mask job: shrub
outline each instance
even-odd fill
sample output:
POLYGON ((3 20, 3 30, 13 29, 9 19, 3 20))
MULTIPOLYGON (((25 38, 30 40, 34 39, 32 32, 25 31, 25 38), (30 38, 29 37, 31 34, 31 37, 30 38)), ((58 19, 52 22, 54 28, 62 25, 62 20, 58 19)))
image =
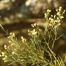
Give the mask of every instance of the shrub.
POLYGON ((22 36, 21 35, 21 40, 18 40, 14 33, 10 33, 10 36, 6 37, 8 38, 9 45, 7 46, 8 45, 4 45, 4 51, 0 51, 0 56, 4 62, 8 62, 9 64, 13 64, 15 62, 20 64, 24 66, 30 65, 31 66, 64 66, 64 63, 61 57, 62 56, 58 56, 57 58, 55 51, 54 53, 54 48, 56 43, 56 39, 57 41, 62 35, 63 34, 59 35, 59 32, 58 32, 60 28, 61 24, 62 23, 60 23, 63 18, 64 10, 63 12, 61 7, 58 7, 60 8, 55 11, 57 12, 56 15, 50 15, 51 10, 48 9, 46 13, 44 14, 45 16, 45 23, 42 24, 42 26, 38 26, 37 23, 33 24, 32 25, 33 28, 30 30, 28 30, 28 34, 30 38, 28 39, 27 39, 22 36))

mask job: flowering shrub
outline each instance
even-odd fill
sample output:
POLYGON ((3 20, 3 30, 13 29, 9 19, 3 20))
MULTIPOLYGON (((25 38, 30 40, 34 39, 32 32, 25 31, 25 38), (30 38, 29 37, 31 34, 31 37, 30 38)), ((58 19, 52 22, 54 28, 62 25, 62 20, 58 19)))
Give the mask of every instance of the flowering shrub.
POLYGON ((65 66, 63 61, 61 57, 59 56, 58 58, 54 52, 54 49, 56 41, 57 40, 63 35, 59 35, 58 30, 61 25, 61 23, 60 23, 63 17, 64 11, 63 12, 61 7, 55 11, 58 13, 56 15, 52 15, 49 17, 51 10, 47 10, 47 12, 45 14, 45 21, 46 19, 45 24, 45 26, 43 22, 43 25, 41 27, 36 24, 37 23, 33 24, 32 25, 33 29, 32 30, 28 30, 29 39, 25 39, 22 35, 21 38, 21 40, 18 40, 14 33, 10 33, 10 36, 6 37, 8 38, 9 45, 7 46, 8 45, 4 45, 4 51, 2 51, 0 52, 0 56, 4 62, 9 62, 7 63, 13 64, 15 62, 20 64, 24 66, 30 66, 28 65, 33 66, 65 66))

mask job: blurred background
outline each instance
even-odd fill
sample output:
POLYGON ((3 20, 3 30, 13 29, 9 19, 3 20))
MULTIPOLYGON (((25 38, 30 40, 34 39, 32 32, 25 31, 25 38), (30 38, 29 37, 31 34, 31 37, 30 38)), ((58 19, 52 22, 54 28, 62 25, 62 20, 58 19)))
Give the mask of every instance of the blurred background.
MULTIPOLYGON (((66 10, 66 0, 0 0, 0 40, 0 45, 3 45, 5 41, 6 44, 7 42, 6 38, 8 35, 8 33, 13 32, 15 32, 17 36, 23 35, 23 36, 27 37, 27 31, 30 27, 31 29, 31 24, 35 23, 36 22, 40 24, 42 22, 44 22, 44 13, 45 13, 47 9, 51 9, 52 10, 51 14, 54 14, 55 13, 55 9, 60 7, 60 6, 64 9, 66 10), (3 28, 1 28, 2 27, 3 25, 3 28)), ((62 25, 64 29, 65 34, 66 36, 66 30, 65 32, 66 28, 66 12, 64 15, 65 18, 63 20, 62 25)), ((0 66, 6 66, 6 65, 1 59, 0 62, 0 66)), ((15 66, 14 64, 13 66, 15 66)))

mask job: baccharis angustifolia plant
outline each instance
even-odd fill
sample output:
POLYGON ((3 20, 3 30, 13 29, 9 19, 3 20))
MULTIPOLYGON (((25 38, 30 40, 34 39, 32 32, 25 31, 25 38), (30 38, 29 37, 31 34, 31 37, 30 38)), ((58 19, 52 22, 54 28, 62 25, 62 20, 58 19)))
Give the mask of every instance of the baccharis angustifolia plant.
POLYGON ((28 34, 30 38, 28 39, 30 40, 25 39, 22 35, 21 38, 21 40, 19 40, 16 38, 14 33, 10 33, 10 36, 8 36, 8 40, 9 44, 8 46, 6 45, 4 45, 4 51, 0 51, 0 56, 4 62, 7 62, 11 64, 15 62, 21 64, 23 66, 28 66, 26 65, 35 66, 64 66, 64 63, 60 56, 58 57, 57 58, 55 52, 54 54, 54 49, 56 40, 57 40, 63 35, 59 35, 58 29, 61 29, 59 28, 61 25, 61 20, 64 18, 63 15, 65 11, 66 10, 62 11, 62 7, 59 7, 59 9, 56 9, 56 12, 58 12, 54 15, 50 15, 51 12, 52 11, 48 9, 46 13, 44 14, 45 18, 45 22, 41 24, 43 25, 41 26, 37 25, 37 23, 33 24, 32 25, 32 29, 30 30, 28 30, 28 34))

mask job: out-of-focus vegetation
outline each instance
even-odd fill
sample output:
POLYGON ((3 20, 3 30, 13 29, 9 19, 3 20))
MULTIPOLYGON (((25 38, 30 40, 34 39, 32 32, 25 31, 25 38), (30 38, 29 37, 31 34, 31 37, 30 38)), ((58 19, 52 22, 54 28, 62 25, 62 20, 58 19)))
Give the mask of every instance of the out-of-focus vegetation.
POLYGON ((0 3, 0 21, 2 24, 6 23, 10 23, 19 22, 24 19, 27 18, 32 18, 41 17, 42 19, 43 15, 43 14, 46 10, 46 9, 50 8, 49 9, 55 10, 53 9, 60 7, 58 6, 62 6, 64 9, 66 6, 66 1, 64 0, 1 0, 0 3))

